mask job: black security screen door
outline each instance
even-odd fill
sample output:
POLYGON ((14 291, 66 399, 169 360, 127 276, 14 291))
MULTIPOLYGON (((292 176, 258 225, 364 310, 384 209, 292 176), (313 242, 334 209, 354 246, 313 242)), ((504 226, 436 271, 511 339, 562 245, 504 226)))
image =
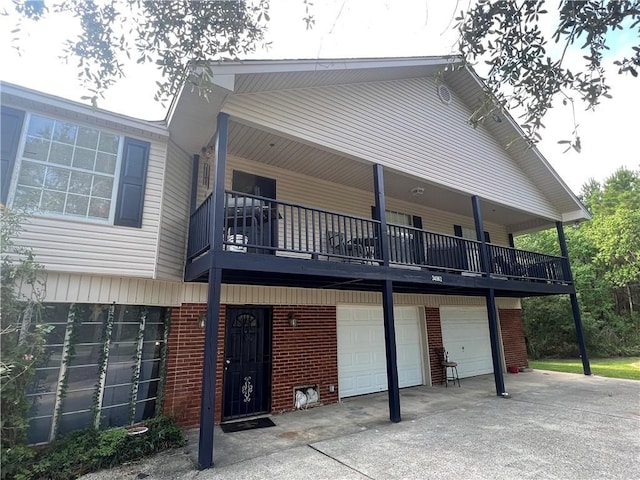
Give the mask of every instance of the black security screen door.
POLYGON ((232 307, 227 309, 225 341, 224 389, 223 400, 223 419, 247 416, 268 412, 270 395, 271 355, 271 343, 270 332, 271 314, 270 309, 245 307, 232 307))

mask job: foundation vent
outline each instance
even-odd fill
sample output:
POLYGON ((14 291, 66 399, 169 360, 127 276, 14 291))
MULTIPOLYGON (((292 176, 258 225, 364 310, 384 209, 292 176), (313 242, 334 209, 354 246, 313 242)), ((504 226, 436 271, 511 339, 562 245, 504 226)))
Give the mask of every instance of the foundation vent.
POLYGON ((320 400, 319 395, 319 391, 317 383, 316 385, 297 386, 293 388, 294 401, 294 405, 297 410, 304 409, 318 405, 320 400))

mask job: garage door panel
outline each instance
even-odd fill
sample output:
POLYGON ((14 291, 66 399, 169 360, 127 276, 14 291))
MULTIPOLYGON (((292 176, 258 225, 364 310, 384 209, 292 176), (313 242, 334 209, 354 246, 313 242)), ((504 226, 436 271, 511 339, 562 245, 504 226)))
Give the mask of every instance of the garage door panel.
POLYGON ((492 373, 493 369, 487 314, 485 307, 441 307, 440 312, 442 335, 444 348, 448 351, 450 360, 458 362, 458 375, 462 378, 492 373))
MULTIPOLYGON (((382 307, 338 307, 338 350, 339 392, 341 398, 350 396, 387 390, 386 358, 382 307)), ((416 307, 399 307, 394 310, 396 333, 396 342, 399 386, 404 387, 422 384, 422 363, 419 318, 416 307)))

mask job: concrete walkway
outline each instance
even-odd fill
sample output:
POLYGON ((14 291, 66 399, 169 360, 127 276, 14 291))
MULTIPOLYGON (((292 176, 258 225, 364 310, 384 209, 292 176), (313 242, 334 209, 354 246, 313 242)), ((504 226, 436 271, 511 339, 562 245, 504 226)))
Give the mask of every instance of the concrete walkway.
POLYGON ((497 398, 492 375, 462 380, 462 387, 416 387, 401 390, 402 423, 389 424, 386 393, 347 399, 341 403, 273 416, 276 427, 225 434, 216 427, 214 469, 196 471, 198 430, 186 432, 190 442, 186 448, 163 453, 141 462, 84 476, 84 480, 119 479, 314 479, 558 479, 640 479, 640 382, 542 371, 532 371, 518 374, 506 374, 505 381, 511 399, 497 398))

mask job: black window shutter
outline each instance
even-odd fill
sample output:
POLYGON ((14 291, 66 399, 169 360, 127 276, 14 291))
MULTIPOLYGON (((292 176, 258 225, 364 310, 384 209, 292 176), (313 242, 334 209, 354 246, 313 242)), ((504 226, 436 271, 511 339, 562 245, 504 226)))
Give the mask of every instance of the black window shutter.
POLYGON ((142 224, 143 206, 150 146, 150 142, 125 137, 123 155, 114 223, 116 225, 140 228, 142 224))
POLYGON ((486 243, 490 243, 490 236, 489 232, 485 231, 484 230, 484 235, 485 241, 486 243))
POLYGON ((14 167, 24 119, 25 112, 3 105, 0 109, 0 163, 1 168, 0 172, 1 186, 1 203, 6 204, 13 171, 14 167))
POLYGON ((412 216, 412 220, 413 226, 414 228, 421 229, 423 228, 422 223, 422 218, 419 216, 412 216))

